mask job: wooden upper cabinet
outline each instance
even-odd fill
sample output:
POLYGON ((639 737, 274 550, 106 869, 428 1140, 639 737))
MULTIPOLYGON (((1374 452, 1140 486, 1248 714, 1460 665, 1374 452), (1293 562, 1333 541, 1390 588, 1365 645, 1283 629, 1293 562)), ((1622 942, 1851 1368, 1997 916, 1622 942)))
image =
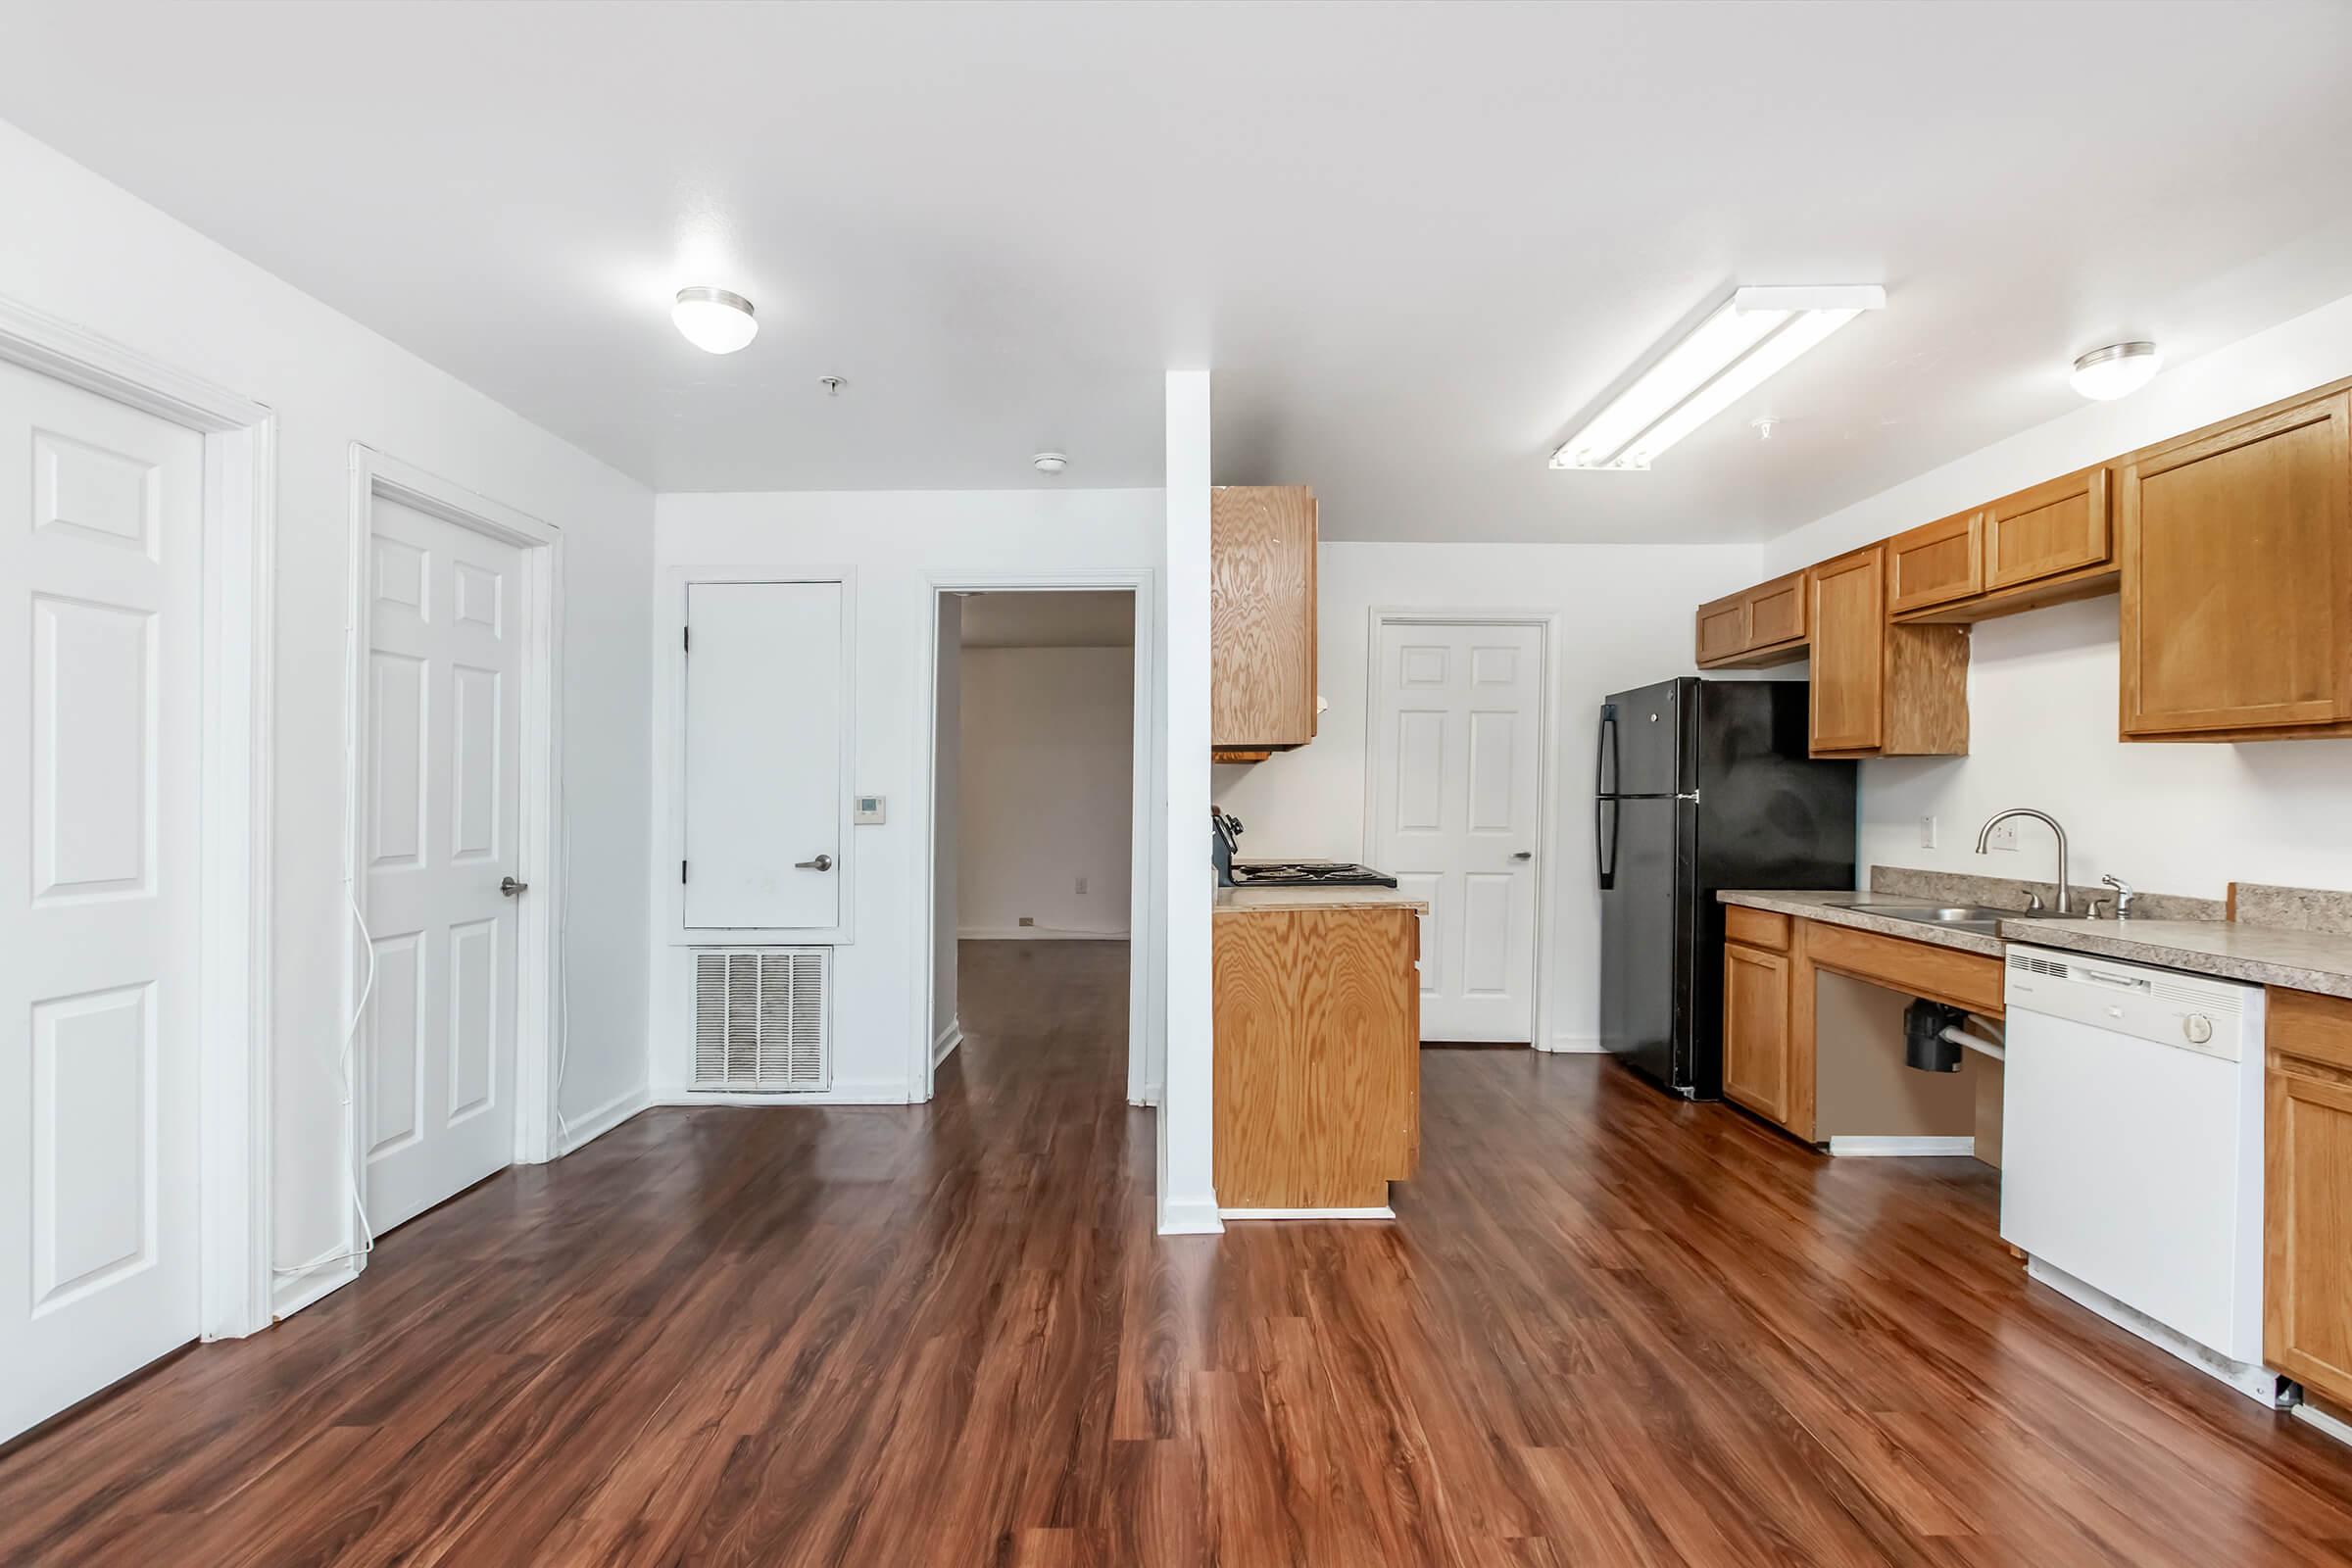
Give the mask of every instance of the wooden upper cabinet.
POLYGON ((1897 614, 1978 595, 1985 587, 1983 543, 1984 513, 1971 511, 1904 531, 1886 541, 1888 612, 1897 614))
POLYGON ((1809 573, 1811 748, 1814 753, 1873 752, 1880 748, 1884 735, 1886 621, 1884 592, 1886 546, 1875 545, 1815 566, 1809 573))
POLYGON ((1787 662, 1802 653, 1807 630, 1805 573, 1799 570, 1700 607, 1696 615, 1696 662, 1702 668, 1787 662))
POLYGON ((1746 652, 1748 643, 1746 595, 1739 594, 1701 606, 1696 614, 1696 662, 1703 666, 1714 665, 1735 660, 1746 652))
POLYGON ((2265 1361, 2340 1406, 2352 1407, 2352 1002, 2273 988, 2269 995, 2265 1181, 2265 1361))
POLYGON ((2024 490, 1994 503, 1983 513, 1984 588, 1989 592, 2108 564, 2112 561, 2109 469, 2102 465, 2024 490))
POLYGON ((2297 734, 2340 734, 2352 728, 2352 393, 2341 390, 2274 407, 2135 455, 2118 466, 2116 504, 2122 574, 2121 645, 2122 731, 2126 739, 2249 739, 2297 734))
POLYGON ((1211 748, 1244 752, 1286 749, 1307 744, 1315 734, 1317 691, 1316 586, 1317 504, 1310 490, 1302 486, 1218 487, 1211 491, 1211 748))

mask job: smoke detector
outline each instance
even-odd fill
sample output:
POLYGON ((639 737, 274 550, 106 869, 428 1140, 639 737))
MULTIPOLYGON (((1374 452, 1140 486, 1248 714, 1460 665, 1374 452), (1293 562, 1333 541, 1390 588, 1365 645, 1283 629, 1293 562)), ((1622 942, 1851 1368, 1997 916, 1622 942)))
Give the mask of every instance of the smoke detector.
POLYGON ((1033 467, 1045 474, 1058 474, 1064 471, 1068 466, 1068 460, 1065 454, 1057 452, 1041 452, 1034 455, 1031 460, 1033 467))

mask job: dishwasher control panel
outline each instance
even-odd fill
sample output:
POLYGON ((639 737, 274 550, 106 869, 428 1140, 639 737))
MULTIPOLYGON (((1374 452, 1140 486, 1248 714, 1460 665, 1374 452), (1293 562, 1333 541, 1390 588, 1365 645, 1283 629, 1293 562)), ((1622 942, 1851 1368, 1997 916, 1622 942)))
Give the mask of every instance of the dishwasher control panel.
POLYGON ((2260 1041, 2247 1039, 2247 997, 2260 995, 2260 987, 2077 954, 2013 945, 2006 951, 2006 1008, 2028 1010, 2230 1061, 2239 1060, 2246 1050, 2260 1051, 2260 1041))

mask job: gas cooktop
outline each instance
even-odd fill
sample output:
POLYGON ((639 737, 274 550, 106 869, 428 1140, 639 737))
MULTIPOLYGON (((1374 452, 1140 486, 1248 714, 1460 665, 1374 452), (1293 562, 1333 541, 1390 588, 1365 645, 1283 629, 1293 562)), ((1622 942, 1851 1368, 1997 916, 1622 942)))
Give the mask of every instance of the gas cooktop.
POLYGON ((1235 886, 1371 886, 1394 888, 1398 885, 1396 878, 1364 865, 1337 862, 1314 862, 1238 861, 1232 866, 1235 886))

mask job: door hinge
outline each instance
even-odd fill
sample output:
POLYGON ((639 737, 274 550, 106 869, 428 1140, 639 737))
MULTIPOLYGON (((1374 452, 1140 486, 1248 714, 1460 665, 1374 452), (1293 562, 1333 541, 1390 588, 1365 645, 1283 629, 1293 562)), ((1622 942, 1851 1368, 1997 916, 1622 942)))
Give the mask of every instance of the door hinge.
POLYGON ((688 878, 688 861, 682 858, 681 862, 680 879, 682 885, 686 883, 688 878))

